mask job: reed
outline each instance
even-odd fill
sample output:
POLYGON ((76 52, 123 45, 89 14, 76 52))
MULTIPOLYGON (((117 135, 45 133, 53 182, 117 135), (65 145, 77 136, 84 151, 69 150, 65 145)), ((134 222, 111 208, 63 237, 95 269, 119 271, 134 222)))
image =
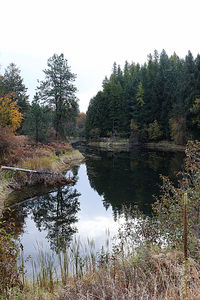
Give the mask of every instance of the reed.
POLYGON ((183 218, 184 236, 184 286, 183 295, 183 299, 186 300, 188 299, 188 197, 187 193, 184 193, 183 201, 184 207, 183 218))
POLYGON ((33 286, 37 285, 41 288, 44 288, 50 291, 53 291, 54 287, 54 283, 57 277, 57 273, 55 265, 55 257, 53 253, 46 252, 42 247, 38 245, 37 249, 38 253, 37 260, 32 262, 32 268, 33 268, 32 272, 32 276, 33 286))
POLYGON ((58 254, 59 262, 59 266, 60 270, 61 280, 64 285, 67 283, 67 279, 69 278, 69 258, 67 250, 64 250, 66 251, 60 252, 58 254))
MULTIPOLYGON (((183 295, 181 284, 183 276, 182 271, 182 262, 185 260, 184 253, 175 249, 162 249, 158 247, 149 247, 149 245, 126 251, 113 251, 110 247, 110 240, 108 237, 103 247, 97 253, 95 244, 93 240, 88 240, 87 244, 83 245, 79 239, 75 239, 70 246, 57 254, 47 253, 40 244, 37 248, 38 256, 36 260, 32 262, 33 270, 31 281, 24 277, 24 287, 23 292, 18 291, 18 295, 14 289, 10 293, 14 299, 60 299, 69 299, 73 300, 78 299, 142 299, 164 300, 173 299, 198 299, 200 282, 199 273, 199 262, 192 260, 188 257, 191 266, 187 270, 188 279, 187 284, 187 298, 183 295)), ((25 264, 23 259, 22 264, 25 264)))
POLYGON ((33 286, 38 285, 42 288, 53 289, 54 282, 62 282, 62 284, 66 284, 69 278, 75 278, 79 279, 83 277, 87 272, 95 272, 96 268, 98 253, 95 252, 95 245, 93 240, 88 240, 87 247, 83 246, 80 240, 75 238, 70 246, 70 247, 58 252, 57 254, 49 253, 44 250, 42 245, 37 245, 37 259, 34 261, 32 261, 32 276, 33 286))

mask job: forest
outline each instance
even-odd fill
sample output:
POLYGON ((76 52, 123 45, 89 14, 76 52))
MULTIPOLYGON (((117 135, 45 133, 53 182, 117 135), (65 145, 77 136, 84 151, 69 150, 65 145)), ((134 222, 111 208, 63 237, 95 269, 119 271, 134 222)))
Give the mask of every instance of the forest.
POLYGON ((175 53, 169 57, 164 49, 160 54, 155 50, 153 54, 148 55, 147 61, 142 65, 135 63, 130 63, 126 61, 123 68, 115 62, 113 65, 112 73, 109 78, 105 77, 102 84, 102 89, 91 99, 86 116, 86 138, 111 137, 128 137, 135 136, 141 142, 165 140, 172 140, 177 144, 184 145, 189 139, 196 139, 200 137, 199 131, 200 125, 200 54, 195 59, 189 50, 184 60, 175 53))
MULTIPOLYGON (((157 184, 156 173, 160 173, 159 156, 150 151, 146 163, 144 156, 137 160, 137 150, 119 159, 115 153, 110 153, 104 161, 91 152, 86 158, 88 177, 91 187, 101 196, 103 205, 107 210, 111 204, 115 220, 120 209, 124 218, 111 249, 109 247, 109 235, 100 252, 94 252, 95 246, 93 240, 88 240, 88 254, 84 251, 82 256, 81 243, 76 238, 69 248, 65 248, 76 232, 77 214, 81 207, 78 198, 81 194, 74 188, 78 174, 78 167, 74 171, 72 180, 68 181, 71 185, 66 185, 66 181, 43 180, 29 176, 0 172, 0 204, 4 202, 5 196, 15 190, 23 195, 22 188, 26 187, 29 193, 32 185, 40 184, 53 192, 40 199, 36 196, 29 198, 30 202, 22 201, 20 205, 2 211, 0 222, 0 299, 84 299, 163 299, 199 299, 199 256, 200 224, 199 203, 200 185, 199 178, 200 142, 187 140, 199 138, 200 116, 200 54, 194 59, 190 51, 184 59, 180 59, 175 53, 169 57, 164 50, 159 54, 155 51, 144 65, 126 62, 123 70, 114 62, 111 76, 103 81, 103 87, 90 102, 87 114, 80 113, 76 93, 75 78, 63 54, 59 55, 54 54, 47 62, 47 67, 44 71, 44 80, 39 82, 33 101, 29 102, 29 97, 18 67, 12 62, 0 77, 0 162, 31 170, 39 170, 43 175, 52 173, 56 176, 62 173, 66 176, 66 169, 72 167, 71 162, 74 158, 72 146, 65 142, 70 135, 85 136, 89 139, 97 139, 101 137, 128 138, 136 137, 140 142, 166 140, 171 140, 178 144, 187 144, 185 152, 185 161, 183 170, 174 175, 177 160, 171 160, 171 172, 177 180, 173 183, 169 177, 162 175, 161 195, 154 198, 154 202, 148 214, 141 213, 142 206, 150 204, 149 200, 142 202, 142 197, 150 199, 157 184), (51 256, 44 256, 38 247, 38 273, 33 269, 33 281, 26 280, 26 259, 23 255, 23 244, 14 242, 15 234, 24 230, 23 223, 30 211, 39 231, 45 227, 50 247, 56 251, 58 264, 57 270, 51 262, 51 256), (18 227, 14 224, 12 216, 19 213, 17 220, 18 227), (65 185, 63 188, 53 189, 56 185, 65 185), (137 198, 136 206, 133 197, 137 198), (19 257, 19 268, 16 262, 19 257), (125 190, 121 189, 125 182, 125 190), (144 190, 141 182, 146 186, 144 190), (105 173, 108 178, 105 182, 105 173)), ((167 154, 163 152, 162 171, 168 166, 167 154)), ((79 164, 83 159, 76 153, 75 164, 79 164)), ((95 207, 93 196, 90 205, 95 207)))
POLYGON ((149 54, 147 61, 143 65, 126 61, 123 68, 115 62, 110 77, 105 77, 102 84, 102 89, 90 101, 87 113, 80 113, 76 93, 77 89, 74 83, 76 75, 72 73, 67 61, 62 54, 54 54, 47 62, 47 67, 44 71, 44 80, 39 82, 33 100, 30 100, 18 67, 13 62, 6 68, 4 74, 0 76, 0 121, 1 149, 5 149, 9 132, 14 132, 18 135, 27 135, 32 141, 45 143, 57 139, 66 140, 68 136, 84 136, 88 139, 103 137, 129 138, 134 137, 140 142, 144 142, 164 140, 170 140, 177 144, 184 145, 189 140, 199 138, 200 116, 200 57, 199 53, 195 59, 190 51, 183 60, 175 53, 169 57, 164 49, 160 54, 155 50, 153 54, 149 54))
POLYGON ((76 96, 76 87, 74 83, 76 75, 72 73, 67 61, 62 53, 59 55, 55 54, 47 60, 47 67, 44 71, 44 81, 38 81, 38 85, 33 100, 29 99, 26 86, 24 84, 20 69, 14 63, 10 63, 0 77, 0 152, 1 157, 9 147, 12 148, 14 134, 18 136, 24 135, 34 142, 46 143, 50 141, 58 140, 66 140, 66 137, 72 135, 83 135, 85 118, 85 114, 79 112, 78 100, 76 96))

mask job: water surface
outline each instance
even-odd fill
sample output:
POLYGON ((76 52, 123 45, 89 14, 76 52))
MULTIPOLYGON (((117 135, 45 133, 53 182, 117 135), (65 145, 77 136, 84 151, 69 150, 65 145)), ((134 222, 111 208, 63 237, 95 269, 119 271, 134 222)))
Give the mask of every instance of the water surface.
POLYGON ((27 192, 14 193, 6 203, 11 209, 4 212, 4 218, 8 221, 12 219, 15 224, 16 235, 18 235, 24 247, 25 256, 30 255, 33 259, 36 254, 38 245, 42 246, 46 251, 57 252, 69 246, 74 237, 79 237, 83 243, 87 243, 87 238, 93 239, 97 250, 105 243, 106 237, 106 230, 109 230, 111 236, 117 233, 117 230, 123 220, 123 207, 137 205, 146 214, 151 215, 151 205, 154 200, 153 195, 159 195, 160 174, 169 175, 172 180, 175 180, 175 173, 182 168, 184 154, 179 152, 175 153, 171 152, 159 152, 137 149, 133 152, 129 153, 114 153, 94 151, 90 149, 85 152, 85 163, 72 169, 67 175, 74 179, 75 183, 60 187, 54 188, 53 190, 41 189, 38 187, 28 191, 29 195, 27 200, 27 192), (38 195, 30 197, 31 193, 38 195))

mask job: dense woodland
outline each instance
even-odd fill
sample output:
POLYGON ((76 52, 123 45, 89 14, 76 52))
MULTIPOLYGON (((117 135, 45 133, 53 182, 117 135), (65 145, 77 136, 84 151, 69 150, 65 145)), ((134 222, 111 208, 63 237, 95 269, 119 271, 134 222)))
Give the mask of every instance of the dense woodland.
POLYGON ((7 153, 12 151, 16 144, 15 136, 26 135, 31 140, 37 143, 39 142, 44 143, 57 140, 66 140, 66 136, 77 135, 84 136, 85 113, 79 113, 78 100, 76 96, 76 88, 74 84, 76 75, 71 72, 69 65, 63 54, 59 55, 55 54, 47 60, 47 67, 44 71, 44 80, 39 82, 33 101, 29 101, 29 97, 18 67, 13 62, 5 69, 4 74, 0 75, 0 160, 7 153))
POLYGON ((105 78, 102 85, 102 89, 90 102, 86 117, 84 113, 79 112, 78 100, 76 96, 76 88, 74 83, 76 75, 72 73, 67 61, 63 54, 59 55, 55 54, 47 60, 47 67, 44 71, 44 80, 39 82, 33 101, 30 101, 18 67, 12 62, 0 77, 0 144, 1 152, 8 148, 8 138, 13 132, 18 135, 27 135, 32 140, 38 142, 46 142, 59 139, 65 140, 68 136, 75 135, 84 136, 88 138, 109 137, 131 137, 140 142, 166 140, 172 140, 177 144, 185 144, 188 139, 198 139, 200 135, 199 131, 200 123, 200 54, 195 59, 190 50, 184 59, 178 57, 175 53, 169 57, 164 49, 160 54, 156 51, 148 56, 148 60, 143 65, 125 62, 123 69, 114 62, 112 73, 109 78, 105 78))
POLYGON ((102 88, 93 99, 91 99, 87 113, 86 124, 86 136, 89 138, 106 137, 110 136, 121 137, 127 137, 134 136, 141 141, 156 141, 165 139, 172 140, 178 144, 183 144, 189 139, 200 138, 200 133, 199 129, 200 125, 200 54, 195 59, 190 51, 184 59, 179 58, 176 53, 169 57, 164 49, 160 54, 156 51, 148 56, 147 62, 143 65, 125 62, 123 69, 114 62, 112 73, 110 77, 104 79, 102 88))

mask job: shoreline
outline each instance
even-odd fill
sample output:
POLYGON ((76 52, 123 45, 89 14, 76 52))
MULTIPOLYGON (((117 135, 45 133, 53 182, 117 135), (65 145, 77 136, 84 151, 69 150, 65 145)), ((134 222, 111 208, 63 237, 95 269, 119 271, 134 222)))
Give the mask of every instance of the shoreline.
POLYGON ((123 152, 129 152, 133 151, 135 147, 139 147, 149 149, 165 151, 179 151, 184 152, 186 147, 185 145, 178 145, 170 141, 162 140, 164 141, 157 142, 141 143, 137 142, 133 142, 129 139, 122 138, 122 139, 105 138, 101 138, 101 139, 94 141, 89 141, 87 144, 92 147, 100 149, 104 151, 123 152))
MULTIPOLYGON (((131 143, 129 139, 121 139, 103 138, 96 141, 91 141, 86 143, 91 147, 104 151, 119 152, 129 152, 134 151, 134 148, 141 148, 154 150, 161 151, 178 151, 185 152, 185 146, 177 145, 172 142, 168 141, 164 141, 147 143, 139 144, 141 143, 131 143)), ((41 160, 47 159, 46 160, 50 161, 50 166, 49 170, 56 173, 61 176, 63 176, 63 172, 71 169, 72 167, 81 163, 84 161, 84 156, 77 150, 71 148, 71 149, 61 154, 55 154, 52 152, 50 157, 48 152, 45 156, 45 154, 38 158, 38 160, 43 159, 41 160)), ((1 182, 0 187, 0 216, 2 210, 4 206, 4 202, 9 195, 16 189, 12 187, 14 180, 12 176, 7 178, 2 178, 2 171, 0 171, 1 182)), ((21 188, 27 187, 27 180, 24 185, 22 184, 21 188)), ((28 187, 36 186, 37 182, 36 183, 28 185, 28 187)), ((48 186, 48 178, 44 183, 48 186)), ((18 164, 16 165, 22 167, 22 165, 18 164)), ((36 170, 38 168, 30 168, 36 170)), ((49 178, 49 182, 53 180, 49 178)), ((52 181, 49 185, 53 185, 52 181)), ((45 168, 40 169, 45 171, 45 168)), ((28 167, 26 164, 24 168, 28 167)), ((18 187, 17 190, 21 190, 18 187)))
MULTIPOLYGON (((67 184, 69 183, 68 179, 64 176, 63 172, 70 170, 74 166, 81 164, 84 160, 84 156, 77 150, 73 150, 66 152, 63 154, 54 157, 51 162, 51 167, 49 171, 57 175, 55 182, 52 180, 52 176, 46 176, 45 183, 40 183, 41 179, 42 178, 38 178, 38 184, 37 179, 32 181, 27 182, 26 174, 23 176, 14 178, 15 174, 11 174, 11 171, 7 172, 8 174, 6 176, 6 172, 1 170, 0 173, 1 178, 0 191, 0 216, 4 207, 4 204, 6 200, 12 192, 19 191, 24 188, 31 188, 38 185, 43 186, 55 186, 67 184), (19 183, 18 180, 24 180, 19 183), (18 186, 19 184, 19 188, 13 188, 18 186), (66 178, 66 181, 62 180, 66 178), (59 180, 57 177, 60 177, 59 180)), ((40 171, 45 170, 44 168, 40 171)))

